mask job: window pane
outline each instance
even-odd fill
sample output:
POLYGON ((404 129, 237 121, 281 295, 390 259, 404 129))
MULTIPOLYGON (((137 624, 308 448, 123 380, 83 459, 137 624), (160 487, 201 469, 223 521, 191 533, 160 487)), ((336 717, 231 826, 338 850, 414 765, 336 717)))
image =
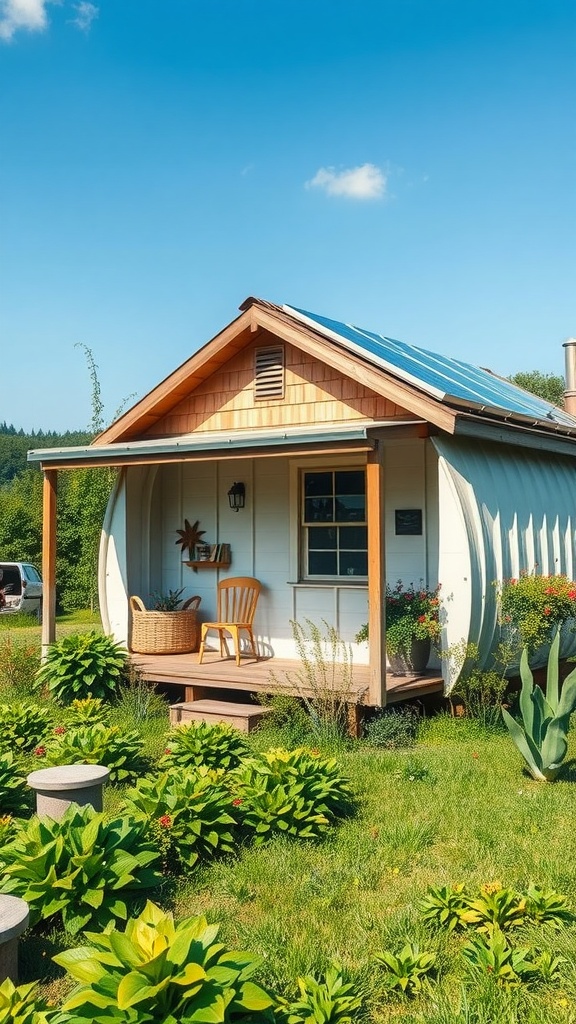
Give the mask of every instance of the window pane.
POLYGON ((310 551, 308 559, 308 571, 309 575, 314 575, 333 576, 337 575, 337 556, 335 551, 310 551))
POLYGON ((363 550, 367 550, 367 528, 359 526, 357 527, 339 527, 339 546, 344 549, 363 550))
POLYGON ((346 495, 365 495, 365 475, 363 470, 358 471, 340 471, 335 473, 335 491, 337 496, 346 495))
POLYGON ((335 527, 311 527, 308 531, 308 545, 310 550, 328 549, 335 550, 337 546, 337 531, 335 527))
POLYGON ((344 496, 340 495, 336 497, 335 521, 340 522, 354 521, 361 522, 365 522, 366 517, 365 506, 365 499, 364 495, 350 495, 344 496))
POLYGON ((333 475, 330 471, 325 473, 305 473, 305 481, 304 492, 306 497, 321 496, 331 496, 333 493, 333 475))
POLYGON ((305 522, 309 523, 318 522, 334 522, 334 514, 333 499, 330 497, 305 498, 305 522))
POLYGON ((344 576, 367 576, 367 555, 366 551, 341 551, 339 560, 340 568, 339 575, 344 576))

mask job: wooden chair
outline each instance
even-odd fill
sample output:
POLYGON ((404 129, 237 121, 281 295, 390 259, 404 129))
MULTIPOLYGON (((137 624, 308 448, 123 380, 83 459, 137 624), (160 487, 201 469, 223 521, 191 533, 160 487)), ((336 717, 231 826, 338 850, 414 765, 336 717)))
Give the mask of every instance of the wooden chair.
POLYGON ((252 625, 262 584, 256 579, 251 577, 232 577, 220 581, 218 585, 218 621, 202 623, 198 663, 202 663, 206 638, 209 631, 219 632, 220 657, 230 656, 226 638, 226 634, 230 635, 235 644, 236 666, 240 666, 240 633, 246 634, 250 642, 253 656, 258 660, 252 625))

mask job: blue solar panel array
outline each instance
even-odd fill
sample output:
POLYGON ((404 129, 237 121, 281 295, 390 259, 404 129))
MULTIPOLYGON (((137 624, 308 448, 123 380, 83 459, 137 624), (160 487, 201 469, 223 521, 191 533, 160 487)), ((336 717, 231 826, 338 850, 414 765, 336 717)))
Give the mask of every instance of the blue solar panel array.
POLYGON ((307 319, 322 332, 335 334, 343 345, 371 360, 375 365, 389 369, 440 400, 455 400, 460 405, 469 401, 471 406, 514 413, 537 420, 574 427, 575 418, 547 401, 527 393, 510 382, 500 379, 487 371, 456 359, 450 359, 424 349, 294 307, 286 306, 286 310, 307 319))

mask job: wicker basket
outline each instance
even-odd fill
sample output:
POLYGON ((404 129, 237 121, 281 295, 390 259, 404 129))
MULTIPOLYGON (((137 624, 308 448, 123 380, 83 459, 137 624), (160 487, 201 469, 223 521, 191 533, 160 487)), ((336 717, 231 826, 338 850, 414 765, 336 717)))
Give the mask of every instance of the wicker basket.
POLYGON ((130 606, 132 617, 132 624, 130 650, 135 653, 148 654, 178 654, 198 651, 200 636, 200 631, 197 619, 197 610, 202 599, 198 596, 191 597, 183 604, 182 609, 175 611, 161 611, 147 610, 139 596, 130 596, 130 606))

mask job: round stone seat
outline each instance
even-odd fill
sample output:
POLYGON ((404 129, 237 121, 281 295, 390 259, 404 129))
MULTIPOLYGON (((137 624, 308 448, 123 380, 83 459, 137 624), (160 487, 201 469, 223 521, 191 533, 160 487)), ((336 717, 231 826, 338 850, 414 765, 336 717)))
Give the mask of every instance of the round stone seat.
POLYGON ((36 793, 36 811, 39 816, 48 816, 56 820, 60 820, 72 802, 82 806, 89 804, 97 811, 102 811, 103 803, 103 785, 110 775, 110 769, 102 765, 86 764, 72 764, 36 770, 27 776, 27 783, 36 793))
POLYGON ((29 910, 27 902, 18 897, 0 894, 0 985, 8 978, 16 985, 18 981, 18 938, 26 930, 29 920, 29 910))

